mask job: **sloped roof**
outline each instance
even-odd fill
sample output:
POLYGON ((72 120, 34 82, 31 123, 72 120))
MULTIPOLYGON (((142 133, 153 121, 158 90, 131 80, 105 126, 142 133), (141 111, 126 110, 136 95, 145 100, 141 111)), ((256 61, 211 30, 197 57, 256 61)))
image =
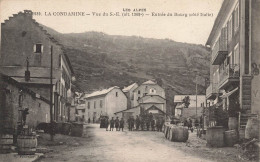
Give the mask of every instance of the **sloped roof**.
POLYGON ((150 111, 148 110, 154 109, 159 111, 163 113, 164 114, 166 113, 157 107, 158 106, 153 105, 152 106, 145 110, 146 111, 150 111))
POLYGON ((126 92, 127 92, 131 90, 136 84, 137 86, 137 83, 134 83, 132 84, 127 87, 126 87, 121 91, 126 92))
POLYGON ((155 85, 156 83, 151 80, 149 80, 147 81, 141 84, 143 84, 143 85, 145 84, 148 85, 146 84, 151 85, 155 85))
POLYGON ((8 84, 12 84, 14 85, 20 89, 26 92, 32 96, 34 98, 40 99, 41 100, 47 103, 48 104, 50 104, 50 101, 44 97, 40 95, 28 88, 22 84, 13 79, 13 78, 1 73, 0 71, 0 80, 2 80, 8 83, 8 84))
MULTIPOLYGON (((1 65, 0 70, 1 73, 13 78, 14 79, 20 83, 33 84, 50 84, 50 70, 49 68, 37 67, 29 67, 30 75, 30 79, 29 81, 25 81, 25 75, 26 67, 20 66, 2 66, 1 65)), ((53 69, 53 84, 55 84, 58 79, 57 76, 61 76, 61 72, 62 71, 53 69)))
POLYGON ((98 96, 105 95, 111 91, 112 90, 116 88, 120 89, 118 88, 120 87, 115 86, 113 87, 111 87, 107 89, 99 90, 101 91, 96 91, 90 94, 86 94, 85 97, 86 98, 97 97, 98 96))

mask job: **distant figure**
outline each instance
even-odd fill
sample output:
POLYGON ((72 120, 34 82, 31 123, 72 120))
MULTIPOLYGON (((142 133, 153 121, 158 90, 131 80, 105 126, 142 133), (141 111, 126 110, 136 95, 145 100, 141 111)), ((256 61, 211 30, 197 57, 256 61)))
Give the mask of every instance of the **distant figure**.
POLYGON ((184 122, 184 126, 188 126, 188 123, 187 118, 184 122))
POLYGON ((150 124, 150 120, 148 119, 147 118, 146 123, 147 131, 149 131, 150 124))
POLYGON ((88 123, 92 122, 91 121, 90 117, 89 119, 88 117, 88 123))
POLYGON ((124 127, 124 119, 122 117, 120 121, 120 125, 119 132, 121 127, 122 131, 123 131, 124 127))
POLYGON ((109 123, 109 118, 107 116, 105 119, 105 125, 106 131, 108 131, 109 123))
POLYGON ((141 129, 143 132, 144 128, 144 123, 145 125, 144 117, 141 118, 141 124, 140 122, 141 126, 141 129))
POLYGON ((112 116, 112 119, 110 121, 110 132, 112 129, 112 132, 114 127, 115 121, 112 116))
POLYGON ((131 117, 131 128, 130 126, 131 130, 132 132, 134 128, 134 126, 135 121, 134 117, 131 117))
POLYGON ((115 121, 115 123, 116 131, 120 131, 119 126, 119 122, 120 122, 118 118, 118 116, 115 121))
POLYGON ((136 117, 136 122, 135 120, 136 126, 136 130, 139 130, 140 123, 140 119, 138 115, 136 117))
POLYGON ((188 126, 188 130, 192 130, 190 131, 193 132, 192 121, 193 120, 189 119, 188 126))
POLYGON ((129 117, 127 121, 128 125, 128 128, 130 132, 131 126, 131 117, 129 117))
POLYGON ((93 123, 95 123, 95 117, 93 117, 93 123))
POLYGON ((151 121, 151 125, 152 131, 155 131, 154 127, 155 125, 155 120, 153 118, 151 121))

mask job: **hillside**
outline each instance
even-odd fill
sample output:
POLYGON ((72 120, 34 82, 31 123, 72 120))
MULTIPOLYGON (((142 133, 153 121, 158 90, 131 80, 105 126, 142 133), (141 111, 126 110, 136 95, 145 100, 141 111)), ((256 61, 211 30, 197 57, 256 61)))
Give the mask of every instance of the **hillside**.
POLYGON ((54 30, 47 27, 43 27, 51 34, 65 47, 65 51, 68 55, 75 71, 77 80, 75 84, 84 91, 89 92, 94 90, 116 85, 121 87, 126 86, 134 82, 142 83, 144 81, 148 79, 155 79, 166 89, 167 105, 169 112, 173 104, 173 96, 176 94, 195 94, 195 72, 198 71, 198 90, 199 94, 205 94, 205 81, 204 77, 208 77, 209 73, 209 52, 201 45, 197 45, 177 42, 167 39, 157 39, 145 38, 134 36, 121 36, 109 35, 98 32, 92 32, 63 34, 59 33, 54 30))

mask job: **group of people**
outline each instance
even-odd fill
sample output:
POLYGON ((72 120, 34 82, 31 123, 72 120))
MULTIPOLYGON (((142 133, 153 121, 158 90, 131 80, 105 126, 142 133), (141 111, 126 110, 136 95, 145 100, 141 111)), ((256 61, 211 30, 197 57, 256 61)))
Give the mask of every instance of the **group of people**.
MULTIPOLYGON (((187 126, 189 131, 190 129, 192 133, 193 131, 193 123, 191 119, 186 119, 184 122, 184 126, 187 126)), ((198 127, 201 127, 202 123, 201 124, 202 120, 199 121, 198 119, 195 119, 194 124, 196 129, 198 129, 198 127)))
MULTIPOLYGON (((162 131, 162 128, 164 123, 164 119, 162 118, 157 118, 155 121, 155 119, 152 114, 152 113, 144 115, 143 115, 139 117, 138 114, 135 119, 133 116, 130 116, 127 121, 129 131, 137 130, 136 131, 140 130, 145 130, 145 129, 149 131, 151 127, 152 132, 153 131, 157 130, 158 131, 162 131)), ((108 117, 107 116, 104 120, 104 125, 106 129, 107 132, 110 125, 110 131, 113 131, 115 127, 117 132, 121 130, 123 131, 125 122, 123 118, 122 117, 120 121, 118 117, 117 116, 115 120, 113 116, 110 121, 108 117)))
POLYGON ((112 118, 109 122, 109 118, 107 118, 109 117, 105 118, 105 127, 107 132, 108 130, 109 124, 110 126, 110 131, 111 131, 115 130, 113 129, 116 128, 116 131, 120 131, 120 128, 123 132, 124 126, 124 120, 122 117, 120 121, 118 117, 114 120, 114 117, 112 117, 112 118))
POLYGON ((142 131, 146 129, 148 131, 149 131, 151 127, 152 132, 153 131, 155 131, 155 127, 157 131, 162 131, 162 129, 164 122, 163 118, 161 118, 155 119, 151 113, 148 115, 143 115, 140 117, 139 118, 138 114, 134 120, 134 117, 129 117, 128 122, 128 127, 129 131, 137 130, 135 131, 137 131, 141 129, 142 131))

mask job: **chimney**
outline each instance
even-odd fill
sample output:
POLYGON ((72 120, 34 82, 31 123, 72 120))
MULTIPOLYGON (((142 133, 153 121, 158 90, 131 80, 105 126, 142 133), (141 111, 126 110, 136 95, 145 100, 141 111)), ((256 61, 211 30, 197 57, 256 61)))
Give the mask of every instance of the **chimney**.
POLYGON ((27 64, 27 68, 25 72, 25 80, 26 82, 30 81, 30 77, 29 64, 29 59, 28 56, 26 60, 27 64))
POLYGON ((24 10, 24 12, 25 16, 26 16, 32 19, 32 16, 33 14, 31 10, 24 10))

